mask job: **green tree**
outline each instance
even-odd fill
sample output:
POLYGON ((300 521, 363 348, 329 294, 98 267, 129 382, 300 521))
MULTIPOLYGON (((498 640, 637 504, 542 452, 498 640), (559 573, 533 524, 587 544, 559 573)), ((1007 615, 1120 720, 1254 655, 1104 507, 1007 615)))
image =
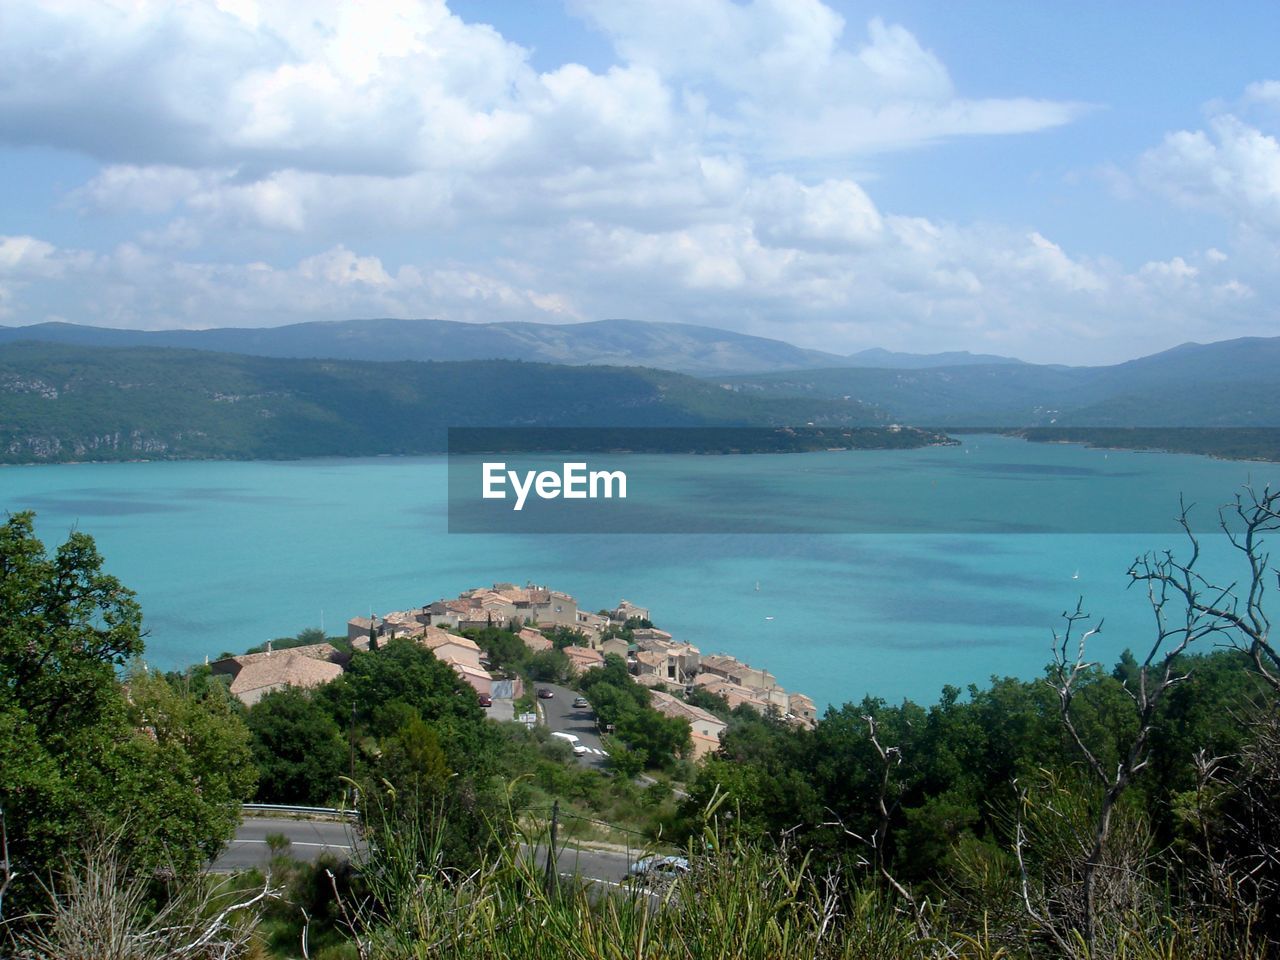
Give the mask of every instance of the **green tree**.
POLYGON ((6 899, 6 909, 31 903, 40 882, 65 854, 96 835, 115 834, 135 852, 138 868, 163 864, 183 870, 196 870, 233 832, 240 804, 254 785, 243 724, 219 690, 200 698, 178 691, 157 677, 135 677, 127 698, 116 673, 142 652, 141 613, 132 593, 104 571, 92 537, 76 532, 50 556, 34 532, 34 515, 21 512, 0 526, 0 805, 5 813, 11 861, 19 876, 6 899))
POLYGON ((687 720, 677 717, 669 717, 653 709, 641 708, 625 713, 616 723, 616 735, 635 750, 643 750, 651 765, 665 767, 688 750, 691 742, 691 729, 687 720))
POLYGON ((263 802, 306 804, 321 804, 341 794, 340 777, 348 772, 349 748, 345 737, 329 710, 306 691, 292 687, 268 693, 249 710, 247 720, 252 736, 253 757, 259 771, 257 798, 263 802))
POLYGON ((516 634, 508 630, 495 627, 487 627, 482 629, 464 631, 465 635, 477 643, 494 669, 517 670, 525 665, 530 655, 529 648, 516 634))
POLYGON ((225 840, 232 835, 240 819, 240 804, 252 796, 258 775, 252 759, 249 731, 233 706, 229 694, 215 686, 202 698, 183 693, 156 674, 131 675, 128 682, 128 722, 134 734, 121 745, 116 768, 123 786, 118 816, 127 824, 128 833, 135 838, 134 853, 142 844, 144 860, 155 863, 167 862, 186 871, 195 871, 217 854, 225 840))
POLYGON ((540 681, 555 682, 563 681, 568 675, 570 666, 567 656, 560 650, 555 648, 534 653, 528 658, 528 671, 530 679, 536 682, 540 681))
POLYGON ((117 579, 102 572, 102 560, 91 537, 77 531, 50 558, 34 532, 34 515, 30 512, 13 515, 0 529, 0 662, 5 704, 51 735, 91 726, 119 708, 119 693, 116 671, 142 652, 141 611, 132 594, 117 579))
POLYGON ((412 796, 421 804, 442 796, 452 776, 445 754, 435 730, 417 716, 412 716, 391 735, 382 741, 382 761, 379 766, 380 775, 403 795, 412 796))
POLYGON ((337 723, 344 725, 354 719, 368 739, 375 741, 386 732, 385 722, 378 722, 393 710, 397 727, 412 713, 435 729, 452 769, 466 772, 488 770, 494 762, 493 732, 487 724, 474 689, 424 647, 405 637, 385 643, 378 652, 355 652, 345 673, 322 689, 319 694, 337 723))

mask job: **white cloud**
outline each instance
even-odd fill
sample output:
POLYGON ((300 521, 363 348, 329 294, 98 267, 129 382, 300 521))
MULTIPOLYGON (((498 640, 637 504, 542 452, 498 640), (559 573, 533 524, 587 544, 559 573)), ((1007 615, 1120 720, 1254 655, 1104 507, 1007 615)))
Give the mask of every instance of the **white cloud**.
POLYGON ((16 236, 0 236, 0 276, 55 276, 61 269, 55 246, 37 238, 25 235, 16 236))
POLYGON ((147 328, 227 326, 257 326, 314 319, 347 319, 354 316, 445 316, 457 319, 582 319, 569 293, 511 281, 498 275, 456 264, 402 265, 391 269, 377 256, 359 253, 339 245, 281 267, 259 260, 242 263, 176 259, 128 242, 103 255, 58 247, 35 237, 0 237, 0 302, 6 316, 27 324, 54 316, 78 322, 109 326, 147 328), (27 282, 44 278, 58 278, 40 297, 31 297, 27 282))
POLYGON ((1139 176, 1148 188, 1186 206, 1210 210, 1238 224, 1268 231, 1280 231, 1280 144, 1275 137, 1229 113, 1212 116, 1206 129, 1169 133, 1160 145, 1146 152, 1139 160, 1139 176))
POLYGON ((1144 264, 1139 270, 1139 274, 1145 277, 1154 278, 1175 284, 1180 284, 1193 280, 1199 275, 1199 270, 1185 261, 1182 257, 1175 257, 1168 261, 1151 261, 1144 264))
POLYGON ((843 248, 864 246, 878 241, 883 230, 882 218, 874 203, 858 184, 849 180, 829 180, 809 187, 788 175, 777 174, 754 184, 747 198, 747 206, 758 219, 758 233, 772 245, 805 248, 843 248))
POLYGON ((753 0, 745 5, 727 0, 580 0, 573 7, 608 36, 624 60, 651 68, 692 90, 709 106, 710 129, 738 144, 774 158, 815 159, 894 149, 956 136, 1027 132, 1063 125, 1082 113, 1084 105, 1021 98, 968 100, 957 93, 945 65, 904 27, 873 18, 867 26, 865 39, 849 40, 843 19, 817 0, 753 0))
MULTIPOLYGON (((1068 123, 1085 109, 1076 103, 964 94, 939 56, 903 26, 879 20, 850 25, 818 0, 579 0, 572 8, 611 43, 618 62, 595 70, 574 62, 536 69, 529 51, 486 26, 464 22, 438 0, 351 4, 341 0, 193 0, 179 5, 153 0, 13 0, 0 6, 0 143, 74 150, 100 166, 67 200, 67 209, 121 223, 131 241, 97 251, 60 249, 35 237, 0 238, 0 306, 18 321, 57 315, 84 322, 142 326, 254 325, 371 315, 444 316, 456 319, 584 319, 613 316, 702 321, 842 350, 877 343, 905 350, 988 346, 1043 359, 1079 357, 1079 342, 1111 338, 1121 317, 1132 342, 1156 323, 1193 330, 1233 301, 1232 323, 1249 324, 1277 286, 1239 248, 1161 256, 1133 269, 1075 250, 1031 226, 957 224, 885 210, 851 171, 869 154, 958 137, 1032 132, 1068 123)), ((1174 133, 1144 157, 1133 180, 1264 231, 1280 227, 1280 148, 1264 127, 1220 110, 1203 130, 1174 133)), ((1243 98, 1259 114, 1279 97, 1274 84, 1260 83, 1243 98)))

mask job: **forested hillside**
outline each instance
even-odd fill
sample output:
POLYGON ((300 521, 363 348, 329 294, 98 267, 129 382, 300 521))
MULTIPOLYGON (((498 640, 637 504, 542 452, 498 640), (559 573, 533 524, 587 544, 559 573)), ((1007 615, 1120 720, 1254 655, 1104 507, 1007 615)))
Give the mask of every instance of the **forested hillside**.
POLYGON ((858 402, 825 399, 778 399, 742 396, 705 381, 669 372, 636 368, 574 367, 507 361, 441 363, 292 360, 152 348, 95 348, 21 342, 0 348, 0 461, 12 463, 153 458, 290 458, 316 456, 404 455, 444 450, 448 426, 686 426, 853 425, 885 422, 877 411, 858 402))

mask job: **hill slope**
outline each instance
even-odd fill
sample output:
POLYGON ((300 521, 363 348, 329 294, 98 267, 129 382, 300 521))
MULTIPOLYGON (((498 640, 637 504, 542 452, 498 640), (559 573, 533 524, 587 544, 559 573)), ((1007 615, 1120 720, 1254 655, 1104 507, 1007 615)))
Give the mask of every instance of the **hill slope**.
POLYGON ((738 377, 727 381, 743 393, 761 397, 846 398, 874 405, 907 422, 940 426, 1022 427, 1043 425, 1118 427, 1280 427, 1280 338, 1249 338, 1209 344, 1188 344, 1148 357, 1106 367, 1065 367, 1024 364, 994 364, 910 370, 840 368, 738 377))
POLYGON ((884 422, 879 412, 852 401, 752 398, 685 375, 637 368, 573 367, 505 361, 371 363, 280 359, 155 348, 96 348, 19 342, 0 347, 0 462, 174 458, 284 458, 333 455, 411 454, 443 450, 448 426, 638 426, 854 425, 884 422))
POLYGON ((520 322, 466 323, 427 319, 360 319, 334 322, 312 322, 265 328, 145 331, 99 328, 66 323, 44 323, 23 327, 0 327, 0 344, 28 340, 94 346, 137 346, 170 347, 288 358, 323 358, 379 361, 508 359, 580 365, 643 366, 709 376, 840 366, 917 368, 1020 361, 961 352, 926 355, 898 353, 875 349, 847 356, 800 348, 786 342, 697 325, 616 319, 570 324, 520 322))
POLYGON ((506 359, 578 365, 616 365, 653 367, 695 374, 717 375, 845 364, 839 355, 801 349, 788 343, 687 324, 610 320, 576 324, 502 323, 478 324, 439 320, 365 319, 333 322, 314 322, 259 329, 245 328, 151 331, 117 330, 58 323, 0 329, 0 343, 33 340, 91 346, 138 346, 171 347, 286 358, 322 358, 377 361, 440 361, 506 359))

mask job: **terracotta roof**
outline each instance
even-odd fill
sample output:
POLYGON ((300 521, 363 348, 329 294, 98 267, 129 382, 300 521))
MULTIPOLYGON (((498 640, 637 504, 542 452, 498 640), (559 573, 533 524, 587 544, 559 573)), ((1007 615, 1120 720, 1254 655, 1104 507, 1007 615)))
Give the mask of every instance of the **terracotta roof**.
POLYGON ((687 703, 669 694, 659 691, 655 691, 650 695, 653 708, 669 716, 715 724, 723 728, 727 725, 723 720, 708 711, 695 705, 687 703))
POLYGON ((703 669, 721 670, 733 672, 750 668, 745 664, 733 657, 726 655, 714 654, 706 656, 702 660, 703 669))
POLYGON ((339 652, 326 642, 255 653, 238 655, 219 662, 233 661, 243 667, 263 660, 277 659, 285 655, 292 655, 320 661, 328 661, 339 652))
POLYGON ((539 631, 531 628, 526 627, 520 630, 518 636, 524 642, 527 647, 536 652, 549 649, 553 646, 552 642, 539 631))
POLYGON ((635 642, 641 650, 666 652, 674 650, 676 645, 666 640, 649 637, 644 638, 636 638, 635 642))
POLYGON ((673 636, 671 633, 655 628, 640 628, 633 631, 633 635, 637 641, 644 639, 655 640, 671 640, 673 636))
MULTIPOLYGON (((761 696, 759 691, 722 679, 713 679, 699 684, 709 691, 724 697, 733 705, 735 700, 753 705, 763 710, 767 708, 769 704, 767 700, 761 696)), ((701 675, 698 680, 702 679, 701 675)))
POLYGON ((590 666, 601 665, 605 662, 603 655, 598 651, 583 647, 571 645, 563 648, 563 652, 576 664, 582 666, 590 666))
POLYGON ((450 633, 438 627, 427 627, 420 636, 419 642, 423 645, 432 650, 445 644, 451 644, 479 653, 481 648, 469 638, 450 633))
POLYGON ((230 684, 230 693, 239 696, 264 688, 283 686, 315 687, 331 681, 342 674, 342 668, 336 664, 319 660, 287 650, 245 664, 230 684))
POLYGON ((450 662, 450 666, 457 672, 464 677, 469 675, 483 678, 489 680, 493 679, 491 674, 482 668, 463 663, 454 662, 450 662))

